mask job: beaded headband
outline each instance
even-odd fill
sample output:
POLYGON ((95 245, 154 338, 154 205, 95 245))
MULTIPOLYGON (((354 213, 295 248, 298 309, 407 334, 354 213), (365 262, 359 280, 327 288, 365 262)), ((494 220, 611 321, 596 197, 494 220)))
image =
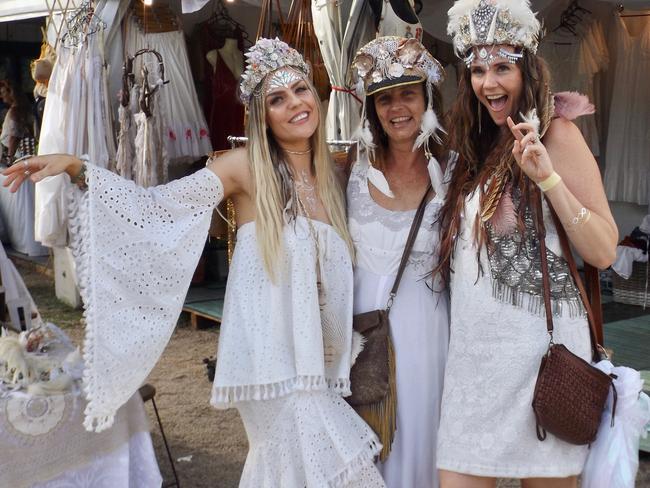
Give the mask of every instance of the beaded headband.
POLYGON ((310 68, 298 51, 279 39, 272 39, 260 38, 246 53, 246 68, 240 79, 239 92, 239 98, 244 105, 249 105, 252 96, 260 95, 263 91, 263 80, 271 73, 285 67, 290 67, 306 77, 310 76, 310 68))
MULTIPOLYGON (((525 48, 536 54, 541 28, 540 23, 531 9, 529 0, 457 0, 448 12, 449 18, 447 32, 453 39, 454 48, 457 55, 469 65, 477 54, 473 52, 468 55, 467 51, 472 47, 498 45, 502 44, 525 48)), ((516 55, 510 62, 514 62, 521 57, 516 55)))

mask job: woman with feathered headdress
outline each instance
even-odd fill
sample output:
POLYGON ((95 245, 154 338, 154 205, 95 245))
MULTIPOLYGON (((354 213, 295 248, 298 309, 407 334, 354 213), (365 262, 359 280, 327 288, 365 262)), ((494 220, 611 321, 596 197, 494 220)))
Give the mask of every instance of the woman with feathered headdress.
MULTIPOLYGON (((443 488, 495 487, 498 477, 522 478, 522 487, 575 487, 587 454, 587 446, 575 446, 549 434, 543 442, 536 436, 536 420, 531 405, 540 362, 549 345, 543 293, 539 231, 535 208, 542 208, 549 268, 555 341, 563 344, 576 355, 589 360, 591 347, 585 310, 563 254, 551 208, 583 261, 604 269, 615 260, 617 229, 605 198, 599 170, 577 127, 568 120, 567 97, 557 98, 550 91, 550 75, 543 60, 536 55, 541 27, 527 0, 457 0, 450 10, 448 27, 457 55, 464 61, 457 99, 449 120, 450 146, 458 155, 446 202, 441 213, 442 236, 440 264, 437 270, 450 285, 451 303, 450 346, 445 380, 438 448, 438 464, 443 488), (537 187, 545 197, 541 202, 537 187)), ((577 98, 578 112, 594 108, 577 98)))

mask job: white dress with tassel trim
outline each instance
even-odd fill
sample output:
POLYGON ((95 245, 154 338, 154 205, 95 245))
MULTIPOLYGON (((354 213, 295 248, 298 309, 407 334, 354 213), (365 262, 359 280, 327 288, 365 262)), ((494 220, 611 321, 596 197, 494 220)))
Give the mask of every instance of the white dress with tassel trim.
POLYGON ((218 408, 237 408, 245 425, 250 447, 239 487, 271 488, 282 487, 381 487, 385 486, 372 460, 381 447, 374 433, 341 397, 350 393, 349 377, 352 334, 352 264, 346 244, 331 226, 318 221, 312 221, 319 241, 322 284, 326 291, 325 311, 341 325, 341 343, 338 348, 339 353, 331 363, 324 363, 323 336, 316 278, 315 244, 306 218, 300 217, 284 225, 282 258, 277 261, 278 276, 274 284, 264 268, 257 241, 254 222, 243 224, 239 230, 226 292, 211 404, 218 408))

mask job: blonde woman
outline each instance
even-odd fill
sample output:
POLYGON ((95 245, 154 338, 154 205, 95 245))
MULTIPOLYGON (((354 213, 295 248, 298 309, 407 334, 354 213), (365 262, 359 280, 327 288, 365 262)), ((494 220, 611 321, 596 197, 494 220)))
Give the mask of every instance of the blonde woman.
POLYGON ((116 408, 140 385, 158 358, 171 333, 205 239, 213 207, 225 196, 233 199, 239 223, 238 238, 227 286, 211 403, 218 408, 237 408, 245 424, 250 448, 240 483, 242 487, 364 487, 385 486, 372 461, 380 446, 374 434, 341 397, 349 393, 349 371, 353 361, 351 241, 346 226, 343 195, 335 177, 320 122, 321 116, 316 92, 308 79, 309 68, 299 54, 281 41, 261 39, 250 49, 240 87, 240 99, 249 106, 248 145, 209 162, 207 168, 183 179, 152 189, 143 189, 71 156, 56 155, 33 158, 6 173, 13 190, 28 176, 34 181, 65 171, 87 190, 73 202, 72 233, 88 323, 86 342, 87 427, 99 430, 109 425, 116 408))

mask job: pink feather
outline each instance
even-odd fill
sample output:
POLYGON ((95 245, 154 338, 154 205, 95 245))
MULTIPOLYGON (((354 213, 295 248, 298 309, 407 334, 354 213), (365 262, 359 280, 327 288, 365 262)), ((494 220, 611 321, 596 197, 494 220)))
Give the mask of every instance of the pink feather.
POLYGON ((554 94, 555 108, 555 115, 570 120, 574 120, 579 117, 585 115, 589 115, 595 113, 595 107, 589 100, 587 96, 576 92, 565 91, 554 94))
POLYGON ((490 222, 495 233, 500 236, 508 235, 513 233, 517 224, 517 219, 514 204, 511 195, 511 186, 509 183, 503 192, 496 210, 492 217, 490 218, 490 222))

